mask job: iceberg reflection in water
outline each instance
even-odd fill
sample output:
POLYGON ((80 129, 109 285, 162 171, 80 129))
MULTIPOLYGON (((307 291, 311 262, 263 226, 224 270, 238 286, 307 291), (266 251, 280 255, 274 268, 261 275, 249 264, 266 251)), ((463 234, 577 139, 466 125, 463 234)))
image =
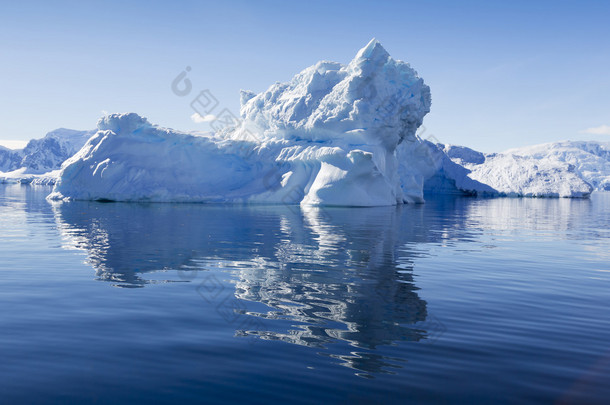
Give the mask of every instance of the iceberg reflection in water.
POLYGON ((491 403, 552 402, 605 403, 609 395, 607 293, 610 280, 610 193, 595 193, 590 200, 544 199, 487 199, 429 196, 426 204, 379 208, 301 208, 288 206, 231 206, 192 204, 47 203, 48 187, 0 186, 0 264, 2 276, 0 354, 2 358, 0 396, 7 403, 65 402, 80 403, 199 403, 204 398, 219 402, 299 403, 304 402, 342 403, 350 401, 400 403, 491 403))
MULTIPOLYGON (((134 204, 85 202, 53 203, 56 224, 64 237, 64 247, 85 250, 98 278, 119 287, 143 287, 150 283, 169 282, 191 282, 199 288, 211 277, 236 300, 227 310, 258 322, 234 322, 236 334, 320 348, 342 341, 352 348, 320 353, 340 360, 342 364, 367 373, 388 372, 387 368, 396 367, 406 360, 385 357, 371 350, 400 341, 432 341, 444 332, 443 322, 430 315, 427 303, 419 295, 413 279, 413 263, 415 259, 429 255, 432 249, 462 242, 471 242, 472 249, 489 249, 495 246, 479 239, 483 229, 518 229, 566 231, 580 224, 579 213, 587 217, 589 201, 562 200, 504 199, 491 200, 447 197, 437 197, 422 205, 370 208, 302 208, 291 206, 232 206, 189 204, 134 204)), ((209 301, 218 309, 219 302, 209 301)))
MULTIPOLYGON (((418 205, 398 207, 363 208, 301 208, 289 206, 219 206, 192 204, 139 204, 72 202, 53 204, 57 225, 63 236, 65 248, 85 249, 98 278, 120 287, 143 287, 151 282, 201 282, 203 271, 226 275, 228 271, 235 297, 245 303, 253 302, 265 304, 252 311, 245 305, 237 306, 244 314, 261 320, 262 330, 238 330, 237 334, 318 347, 343 339, 358 348, 372 349, 398 341, 418 341, 427 337, 427 304, 418 296, 412 273, 412 258, 425 253, 414 245, 444 239, 451 228, 426 211, 434 207, 418 205), (148 275, 159 270, 166 270, 148 279, 148 275)), ((339 358, 348 365, 371 372, 379 372, 386 362, 370 353, 349 353, 339 358)))

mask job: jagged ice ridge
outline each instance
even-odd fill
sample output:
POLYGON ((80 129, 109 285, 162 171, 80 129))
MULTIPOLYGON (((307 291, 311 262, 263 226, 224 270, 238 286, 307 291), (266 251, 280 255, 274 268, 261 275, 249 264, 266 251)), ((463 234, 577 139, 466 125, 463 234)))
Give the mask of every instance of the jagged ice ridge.
POLYGON ((318 205, 371 206, 423 201, 423 181, 435 165, 426 147, 414 134, 431 107, 430 89, 408 64, 391 58, 378 41, 373 40, 347 65, 331 62, 320 62, 298 74, 289 83, 277 83, 259 95, 242 91, 241 124, 206 137, 160 128, 134 113, 108 115, 98 122, 98 131, 79 152, 65 163, 51 198, 92 200, 281 203, 318 205))

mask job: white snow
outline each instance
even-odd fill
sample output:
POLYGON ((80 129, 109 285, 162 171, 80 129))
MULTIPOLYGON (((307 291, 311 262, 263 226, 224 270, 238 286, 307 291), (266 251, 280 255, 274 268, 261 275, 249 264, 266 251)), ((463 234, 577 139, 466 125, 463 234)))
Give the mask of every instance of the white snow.
POLYGON ((109 115, 98 121, 98 131, 77 154, 65 162, 51 198, 97 200, 290 203, 313 205, 371 206, 423 201, 423 182, 430 172, 434 172, 415 133, 430 108, 430 90, 408 63, 392 59, 378 41, 373 40, 347 65, 331 62, 320 62, 298 74, 289 83, 276 83, 263 93, 241 92, 241 124, 209 136, 196 136, 156 126, 134 113, 109 115), (404 161, 397 161, 397 148, 404 161))
POLYGON ((592 191, 592 187, 579 176, 570 165, 550 160, 541 160, 510 154, 499 154, 487 157, 485 163, 469 167, 472 171, 468 177, 488 185, 498 191, 501 195, 535 197, 587 197, 592 191))
POLYGON ((24 149, 14 150, 0 147, 0 183, 12 183, 17 182, 31 184, 53 184, 59 176, 59 170, 62 163, 77 152, 96 131, 80 131, 61 128, 50 132, 43 138, 30 140, 24 149))
POLYGON ((23 168, 8 172, 0 172, 0 184, 9 184, 16 183, 34 185, 54 185, 59 177, 60 173, 59 169, 50 171, 45 173, 37 174, 29 173, 26 167, 21 167, 23 168))
POLYGON ((543 144, 509 150, 505 152, 517 155, 530 157, 539 160, 547 160, 567 163, 575 168, 573 169, 579 176, 592 185, 595 190, 604 191, 610 191, 610 142, 584 141, 563 141, 559 142, 543 144))
POLYGON ((18 168, 23 158, 23 150, 15 150, 7 148, 0 146, 0 173, 14 170, 18 168))
POLYGON ((454 162, 469 170, 468 177, 479 182, 487 185, 500 195, 542 197, 586 197, 595 189, 604 189, 604 184, 610 184, 609 146, 595 142, 561 142, 508 150, 502 153, 484 154, 465 147, 449 145, 442 145, 446 154, 454 162))

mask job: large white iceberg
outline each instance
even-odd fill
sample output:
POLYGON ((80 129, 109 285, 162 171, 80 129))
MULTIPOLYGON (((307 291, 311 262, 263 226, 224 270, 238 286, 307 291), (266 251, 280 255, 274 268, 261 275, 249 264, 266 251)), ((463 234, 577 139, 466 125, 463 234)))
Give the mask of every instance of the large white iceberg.
POLYGON ((89 200, 294 203, 312 205, 374 206, 423 201, 423 182, 435 169, 437 162, 415 133, 430 108, 431 100, 429 88, 407 63, 392 59, 378 41, 373 40, 347 65, 331 62, 321 62, 304 70, 287 83, 277 83, 261 94, 242 92, 241 121, 239 125, 208 136, 197 136, 155 126, 135 113, 107 115, 98 122, 98 131, 77 154, 65 162, 51 198, 89 200))
POLYGON ((494 196, 565 197, 587 197, 593 189, 610 189, 610 147, 606 144, 565 142, 518 149, 496 154, 484 154, 465 147, 437 144, 422 140, 415 134, 431 104, 430 89, 407 63, 392 59, 378 41, 372 40, 350 63, 320 62, 300 72, 289 82, 275 84, 260 94, 242 91, 239 123, 216 133, 204 135, 176 131, 154 125, 135 113, 106 115, 98 123, 98 130, 77 153, 65 162, 50 199, 87 200, 270 203, 317 205, 366 206, 393 205, 408 202, 423 202, 424 193, 451 193, 494 196))

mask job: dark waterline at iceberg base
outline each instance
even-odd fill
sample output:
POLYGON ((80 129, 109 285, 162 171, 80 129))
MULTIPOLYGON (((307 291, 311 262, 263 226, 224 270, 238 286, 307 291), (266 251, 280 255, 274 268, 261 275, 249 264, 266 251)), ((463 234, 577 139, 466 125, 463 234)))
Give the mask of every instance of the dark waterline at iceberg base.
POLYGON ((301 208, 288 206, 219 206, 195 204, 50 203, 45 200, 50 188, 1 185, 0 194, 1 313, 0 318, 0 397, 3 403, 208 403, 238 401, 249 403, 550 403, 604 403, 610 395, 610 327, 607 298, 610 284, 610 193, 594 193, 590 200, 428 197, 426 204, 373 208, 301 208))

